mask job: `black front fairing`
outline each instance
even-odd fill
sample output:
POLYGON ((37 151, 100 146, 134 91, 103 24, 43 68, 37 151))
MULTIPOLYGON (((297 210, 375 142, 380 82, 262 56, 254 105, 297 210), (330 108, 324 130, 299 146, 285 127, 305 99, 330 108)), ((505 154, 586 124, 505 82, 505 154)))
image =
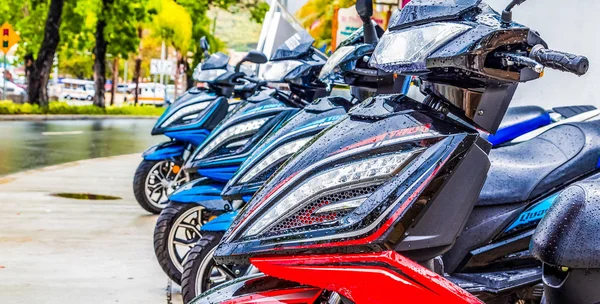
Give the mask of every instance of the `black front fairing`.
POLYGON ((255 167, 263 162, 278 149, 285 145, 299 140, 304 141, 310 139, 345 115, 352 105, 349 101, 344 98, 338 97, 326 97, 319 99, 306 107, 291 118, 276 132, 270 135, 261 143, 247 160, 242 165, 235 175, 228 183, 223 190, 222 197, 227 200, 237 200, 254 194, 282 163, 286 161, 290 155, 285 154, 259 171, 254 172, 255 167), (245 177, 249 172, 253 173, 252 177, 245 177))
MULTIPOLYGON (((437 118, 436 114, 422 104, 400 95, 388 95, 365 101, 348 115, 320 134, 286 163, 256 194, 236 219, 216 251, 215 258, 221 262, 243 262, 252 255, 277 252, 287 254, 320 250, 327 252, 362 250, 368 247, 383 249, 403 239, 398 237, 406 228, 394 210, 404 207, 397 203, 414 197, 414 192, 430 183, 426 178, 428 174, 444 165, 453 166, 448 160, 464 154, 476 143, 478 133, 437 118), (328 191, 306 200, 320 203, 295 207, 283 214, 285 220, 281 219, 254 235, 244 234, 268 212, 275 209, 284 198, 298 189, 304 183, 312 183, 311 179, 317 174, 357 162, 395 153, 399 151, 417 151, 398 174, 388 179, 340 185, 336 190, 342 193, 327 195, 328 191), (352 198, 364 195, 369 197, 357 208, 327 214, 323 217, 312 214, 315 210, 336 200, 352 198), (386 227, 380 217, 389 217, 396 228, 386 227), (383 228, 386 232, 368 241, 363 240, 383 228)), ((459 226, 435 238, 441 243, 452 242, 463 226, 459 226)), ((454 220, 460 224, 468 214, 456 214, 454 220)), ((459 202, 471 209, 474 202, 459 202)), ((424 206, 415 206, 414 213, 424 206)))

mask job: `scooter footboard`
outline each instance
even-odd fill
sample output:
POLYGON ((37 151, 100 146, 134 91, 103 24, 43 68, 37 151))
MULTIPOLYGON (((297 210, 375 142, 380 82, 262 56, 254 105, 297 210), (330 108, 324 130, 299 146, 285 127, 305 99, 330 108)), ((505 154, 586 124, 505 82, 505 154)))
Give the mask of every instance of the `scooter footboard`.
POLYGON ((190 303, 197 304, 214 304, 218 303, 225 304, 276 303, 287 303, 291 304, 310 303, 315 303, 324 291, 320 288, 303 285, 293 282, 279 279, 261 274, 257 274, 235 280, 213 288, 199 296, 190 303))
POLYGON ((252 264, 267 275, 282 278, 300 283, 318 287, 324 290, 335 292, 355 303, 449 303, 453 304, 464 303, 482 303, 480 300, 433 272, 393 251, 382 252, 349 254, 315 255, 276 257, 256 257, 251 259, 252 264))

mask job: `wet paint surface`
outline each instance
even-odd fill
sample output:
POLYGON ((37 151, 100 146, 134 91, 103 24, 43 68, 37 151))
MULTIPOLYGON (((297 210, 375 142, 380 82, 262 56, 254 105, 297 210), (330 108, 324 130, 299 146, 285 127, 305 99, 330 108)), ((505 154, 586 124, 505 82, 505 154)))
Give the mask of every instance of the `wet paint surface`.
POLYGON ((151 136, 150 132, 156 119, 111 119, 107 120, 32 121, 14 121, 0 122, 0 176, 20 171, 86 159, 136 153, 140 153, 152 145, 168 139, 163 136, 151 136))

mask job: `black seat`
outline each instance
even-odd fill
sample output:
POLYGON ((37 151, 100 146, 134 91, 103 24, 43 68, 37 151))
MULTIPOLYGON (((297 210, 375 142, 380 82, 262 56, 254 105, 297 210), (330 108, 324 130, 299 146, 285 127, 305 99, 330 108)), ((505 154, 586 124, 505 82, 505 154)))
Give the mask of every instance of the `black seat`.
POLYGON ((559 195, 551 209, 547 213, 544 220, 538 227, 532 239, 532 254, 537 258, 547 264, 558 266, 566 266, 570 268, 600 268, 600 220, 600 179, 592 179, 577 183, 567 188, 559 195))
POLYGON ((493 205, 522 202, 536 197, 564 183, 596 170, 599 164, 600 148, 600 121, 591 121, 559 125, 528 141, 519 144, 495 149, 490 153, 491 167, 477 205, 493 205))

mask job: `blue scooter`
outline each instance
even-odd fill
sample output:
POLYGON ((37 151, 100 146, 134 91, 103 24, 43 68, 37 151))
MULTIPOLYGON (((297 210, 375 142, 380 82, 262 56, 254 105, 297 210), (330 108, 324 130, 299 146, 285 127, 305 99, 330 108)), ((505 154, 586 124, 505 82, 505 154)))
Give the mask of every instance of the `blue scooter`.
MULTIPOLYGON (((194 74, 195 80, 207 83, 209 88, 192 88, 176 100, 162 115, 158 120, 152 130, 152 135, 166 135, 170 140, 151 147, 142 154, 143 160, 135 172, 133 184, 133 191, 137 201, 141 207, 152 213, 158 214, 166 205, 168 196, 181 185, 193 178, 180 169, 187 158, 195 148, 202 144, 208 135, 227 114, 230 110, 238 104, 240 99, 252 95, 258 87, 255 81, 239 82, 239 78, 249 78, 231 70, 228 64, 229 56, 222 53, 216 53, 211 55, 206 54, 208 58, 205 62, 198 66, 194 74), (234 99, 227 99, 233 95, 234 99)), ((203 48, 207 51, 206 40, 202 39, 203 48)), ((253 58, 246 58, 242 61, 251 61, 253 58)))
MULTIPOLYGON (((210 220, 216 214, 236 209, 237 204, 222 200, 219 195, 226 183, 266 136, 282 127, 285 122, 315 98, 325 95, 325 85, 317 80, 316 76, 326 60, 326 56, 311 46, 314 40, 307 34, 298 34, 277 50, 266 67, 263 77, 266 82, 287 86, 289 90, 268 88, 260 90, 253 96, 244 101, 225 118, 185 162, 184 171, 188 174, 201 177, 190 182, 177 189, 169 198, 169 204, 161 213, 156 226, 154 236, 155 253, 160 265, 170 278, 178 284, 181 279, 182 263, 190 249, 199 238, 199 227, 210 220), (214 214, 207 212, 215 210, 214 214)), ((260 83, 264 88, 267 83, 260 83)))

